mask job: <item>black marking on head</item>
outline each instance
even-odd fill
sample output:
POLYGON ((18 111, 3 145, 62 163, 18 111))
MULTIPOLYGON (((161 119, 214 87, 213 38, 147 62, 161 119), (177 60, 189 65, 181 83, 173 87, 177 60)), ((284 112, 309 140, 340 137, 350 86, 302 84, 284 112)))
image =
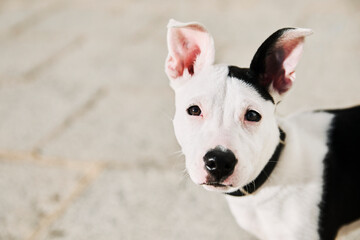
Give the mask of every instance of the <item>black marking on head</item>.
POLYGON ((258 49, 254 56, 250 65, 250 69, 257 73, 257 74, 261 74, 265 73, 266 69, 266 57, 272 50, 275 44, 278 40, 286 31, 294 29, 295 28, 282 28, 284 29, 280 29, 267 38, 258 49))
POLYGON ((340 227, 353 221, 360 218, 360 156, 359 152, 360 134, 360 106, 347 109, 324 111, 335 115, 331 127, 328 133, 328 146, 329 150, 324 160, 323 192, 321 201, 319 205, 320 210, 318 231, 321 239, 334 239, 340 227))
POLYGON ((274 100, 267 90, 262 86, 260 85, 256 75, 253 71, 248 68, 241 68, 234 66, 229 66, 229 71, 228 76, 231 77, 236 78, 243 81, 250 86, 254 88, 261 96, 263 98, 268 101, 268 100, 272 102, 273 103, 275 103, 274 100))

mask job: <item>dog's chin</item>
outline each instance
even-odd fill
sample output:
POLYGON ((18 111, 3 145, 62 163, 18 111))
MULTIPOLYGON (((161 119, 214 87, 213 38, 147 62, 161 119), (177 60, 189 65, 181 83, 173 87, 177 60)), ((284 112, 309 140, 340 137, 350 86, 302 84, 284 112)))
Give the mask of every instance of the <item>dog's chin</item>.
POLYGON ((237 189, 231 186, 218 183, 203 183, 205 184, 201 184, 206 190, 214 192, 227 193, 232 192, 236 190, 237 189))

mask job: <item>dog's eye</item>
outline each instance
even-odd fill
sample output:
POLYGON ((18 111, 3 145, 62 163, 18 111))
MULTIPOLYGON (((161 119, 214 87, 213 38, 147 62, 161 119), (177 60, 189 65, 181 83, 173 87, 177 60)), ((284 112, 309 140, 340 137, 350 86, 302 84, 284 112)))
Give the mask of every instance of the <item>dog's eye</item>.
POLYGON ((187 113, 190 115, 195 116, 199 116, 201 113, 201 108, 200 110, 199 106, 193 105, 195 106, 192 106, 187 109, 187 113))
POLYGON ((253 110, 248 110, 245 115, 245 120, 255 122, 259 122, 261 119, 261 115, 257 112, 253 110))

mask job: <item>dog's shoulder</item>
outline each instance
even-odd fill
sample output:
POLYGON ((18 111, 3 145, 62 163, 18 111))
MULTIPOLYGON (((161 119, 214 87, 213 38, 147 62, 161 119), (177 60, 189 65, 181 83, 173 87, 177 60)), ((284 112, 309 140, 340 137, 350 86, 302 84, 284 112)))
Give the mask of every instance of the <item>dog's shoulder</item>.
POLYGON ((333 158, 333 161, 338 161, 339 166, 345 165, 348 166, 354 164, 360 167, 360 157, 359 153, 360 141, 360 105, 353 107, 344 109, 328 110, 324 110, 320 112, 332 114, 333 118, 329 127, 328 132, 328 138, 327 143, 329 148, 329 152, 328 154, 330 158, 333 158))
POLYGON ((327 112, 334 115, 334 120, 332 126, 333 130, 337 131, 337 130, 344 133, 344 131, 347 132, 352 133, 351 135, 355 134, 356 133, 360 133, 360 105, 349 108, 342 109, 328 110, 322 110, 323 112, 327 112))
POLYGON ((336 232, 342 225, 347 224, 359 218, 360 218, 360 192, 359 188, 360 182, 360 157, 359 153, 360 141, 360 106, 356 106, 351 108, 334 110, 327 110, 321 111, 334 115, 328 130, 328 152, 324 160, 323 190, 322 201, 320 205, 320 210, 319 229, 322 239, 329 239, 336 236, 336 232))

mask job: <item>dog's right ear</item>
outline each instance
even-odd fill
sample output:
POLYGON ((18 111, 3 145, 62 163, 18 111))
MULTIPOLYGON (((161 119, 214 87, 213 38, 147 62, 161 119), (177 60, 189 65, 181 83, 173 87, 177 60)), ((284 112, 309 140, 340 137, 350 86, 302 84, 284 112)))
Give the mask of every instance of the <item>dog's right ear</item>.
POLYGON ((200 72, 205 66, 214 64, 215 52, 213 39, 202 24, 193 22, 187 23, 182 23, 171 19, 168 24, 167 43, 169 52, 166 61, 165 71, 172 82, 172 85, 177 85, 200 72))

